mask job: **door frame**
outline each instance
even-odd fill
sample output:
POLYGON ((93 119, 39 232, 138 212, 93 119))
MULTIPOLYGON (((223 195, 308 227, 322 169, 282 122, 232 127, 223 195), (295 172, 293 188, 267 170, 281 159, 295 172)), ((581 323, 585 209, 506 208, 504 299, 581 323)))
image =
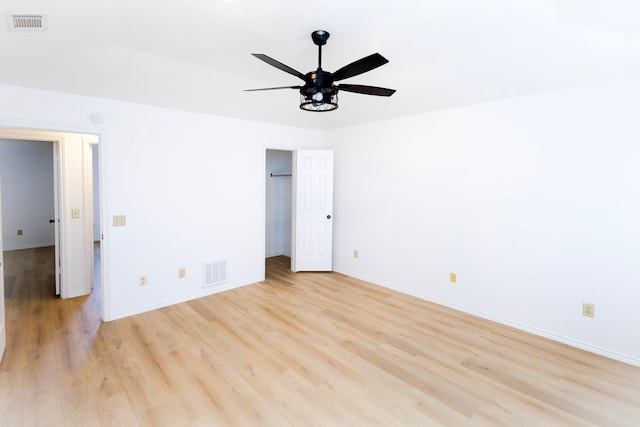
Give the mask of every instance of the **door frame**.
MULTIPOLYGON (((267 198, 268 195, 266 190, 270 180, 279 180, 283 179, 282 177, 292 177, 293 157, 294 149, 270 148, 266 148, 265 153, 265 178, 264 189, 265 193, 264 214, 265 218, 264 219, 265 228, 264 233, 265 258, 268 256, 274 256, 273 252, 269 253, 267 251, 267 212, 269 200, 267 198), (267 170, 267 165, 269 158, 269 152, 279 152, 286 153, 289 157, 290 166, 288 170, 282 169, 283 170, 271 171, 267 170), (274 175, 268 175, 269 171, 274 175)), ((289 255, 291 255, 291 248, 292 238, 291 234, 292 230, 290 226, 288 231, 289 235, 289 247, 285 249, 283 252, 275 255, 286 255, 286 249, 288 249, 289 255)), ((289 189, 289 196, 293 198, 293 193, 292 182, 289 189)), ((292 206, 289 206, 289 215, 292 215, 293 211, 292 206)))
POLYGON ((63 288, 62 283, 60 255, 62 250, 61 229, 62 225, 60 217, 60 212, 61 200, 63 200, 63 189, 60 185, 61 179, 61 160, 62 138, 58 136, 56 137, 36 134, 30 135, 25 131, 0 127, 0 139, 8 139, 16 141, 29 141, 51 143, 52 149, 53 174, 51 178, 53 183, 54 231, 54 236, 55 292, 58 296, 62 295, 63 288))
MULTIPOLYGON (((0 119, 0 138, 11 139, 54 141, 62 142, 64 134, 78 134, 95 136, 98 142, 99 171, 99 196, 101 201, 99 214, 101 224, 104 224, 104 207, 103 201, 104 178, 103 157, 105 134, 105 128, 74 126, 61 128, 57 125, 34 122, 9 120, 0 119)), ((107 247, 108 243, 104 239, 104 230, 101 230, 101 254, 100 258, 101 290, 101 317, 103 321, 111 320, 110 308, 108 297, 109 293, 107 265, 108 265, 107 247)), ((61 201, 65 190, 62 184, 59 188, 58 200, 61 201)), ((62 236, 64 224, 60 221, 60 232, 62 236)), ((62 154, 63 148, 60 144, 58 153, 62 154)), ((90 257, 91 264, 93 269, 93 257, 90 257)))
MULTIPOLYGON (((291 258, 292 260, 291 271, 297 271, 297 267, 294 263, 294 253, 296 246, 296 233, 295 229, 296 215, 296 192, 295 185, 296 175, 294 170, 296 166, 295 162, 296 156, 298 151, 330 151, 333 153, 333 150, 321 148, 298 148, 276 147, 265 147, 264 152, 264 156, 262 164, 264 168, 263 171, 264 181, 262 187, 263 194, 262 213, 263 220, 262 223, 263 228, 262 239, 262 258, 266 260, 266 202, 267 204, 266 191, 267 179, 271 179, 267 175, 267 170, 266 166, 267 160, 267 151, 286 151, 291 153, 292 161, 292 186, 291 193, 292 203, 291 210, 292 214, 291 223, 291 258)), ((333 203, 331 203, 331 212, 326 212, 333 217, 333 203)), ((264 264, 262 274, 265 278, 264 264)), ((333 228, 332 224, 334 220, 330 220, 331 228, 333 228)), ((331 182, 333 183, 333 171, 331 182)), ((332 155, 332 165, 333 163, 333 154, 332 155)), ((328 270, 319 270, 323 272, 328 270)), ((332 269, 327 271, 332 271, 332 269)))

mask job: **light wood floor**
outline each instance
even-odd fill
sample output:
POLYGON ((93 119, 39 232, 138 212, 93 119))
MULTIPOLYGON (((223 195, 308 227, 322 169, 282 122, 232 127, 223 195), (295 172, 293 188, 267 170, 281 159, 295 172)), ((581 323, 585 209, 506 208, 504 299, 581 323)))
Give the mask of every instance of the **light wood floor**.
POLYGON ((69 300, 59 300, 53 296, 52 249, 38 249, 5 253, 8 347, 0 369, 0 425, 5 426, 376 426, 535 426, 640 426, 640 368, 629 366, 334 273, 290 273, 285 257, 269 259, 267 281, 114 322, 100 323, 99 298, 95 295, 69 300))

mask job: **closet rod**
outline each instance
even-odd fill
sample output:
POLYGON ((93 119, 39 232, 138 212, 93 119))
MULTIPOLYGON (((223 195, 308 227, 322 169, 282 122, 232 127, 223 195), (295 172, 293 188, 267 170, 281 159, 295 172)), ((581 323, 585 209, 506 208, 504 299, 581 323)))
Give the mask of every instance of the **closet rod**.
POLYGON ((272 177, 285 176, 292 176, 292 173, 290 172, 274 172, 270 173, 271 178, 272 177))

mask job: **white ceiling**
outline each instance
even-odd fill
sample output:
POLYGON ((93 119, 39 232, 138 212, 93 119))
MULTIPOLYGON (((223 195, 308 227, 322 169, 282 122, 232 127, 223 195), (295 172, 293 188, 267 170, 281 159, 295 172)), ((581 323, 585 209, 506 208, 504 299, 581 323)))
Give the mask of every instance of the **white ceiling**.
POLYGON ((640 5, 637 0, 365 0, 315 2, 296 0, 0 0, 1 12, 47 13, 49 21, 48 32, 10 33, 6 24, 0 25, 0 83, 134 102, 179 109, 317 129, 329 128, 536 93, 640 72, 640 5), (331 37, 323 50, 323 68, 330 71, 377 51, 391 61, 387 65, 343 82, 395 88, 398 92, 389 98, 341 92, 339 109, 325 114, 300 111, 297 90, 246 92, 242 89, 300 84, 301 81, 252 57, 250 53, 264 53, 304 73, 316 69, 317 51, 309 35, 315 29, 329 30, 331 37))

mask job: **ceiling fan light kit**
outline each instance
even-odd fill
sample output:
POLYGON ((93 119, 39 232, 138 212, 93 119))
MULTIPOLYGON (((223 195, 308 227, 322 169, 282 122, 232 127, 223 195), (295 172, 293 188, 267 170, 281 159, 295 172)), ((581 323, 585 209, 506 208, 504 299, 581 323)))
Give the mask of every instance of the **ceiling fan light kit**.
POLYGON ((300 109, 319 112, 332 111, 338 108, 338 98, 337 91, 329 89, 322 89, 316 90, 313 87, 314 91, 310 90, 300 94, 300 109))
POLYGON ((318 68, 314 71, 304 74, 264 54, 251 54, 254 56, 272 66, 297 77, 304 81, 304 85, 276 87, 257 89, 250 89, 246 91, 256 91, 286 89, 298 89, 300 94, 300 109, 307 111, 323 112, 332 111, 338 108, 338 90, 362 94, 382 96, 391 96, 396 90, 372 86, 348 84, 333 84, 337 81, 356 76, 372 70, 389 62, 382 55, 376 53, 360 59, 339 69, 333 73, 325 71, 321 68, 322 58, 322 46, 325 45, 330 35, 326 30, 316 30, 311 35, 314 44, 318 46, 318 68))

